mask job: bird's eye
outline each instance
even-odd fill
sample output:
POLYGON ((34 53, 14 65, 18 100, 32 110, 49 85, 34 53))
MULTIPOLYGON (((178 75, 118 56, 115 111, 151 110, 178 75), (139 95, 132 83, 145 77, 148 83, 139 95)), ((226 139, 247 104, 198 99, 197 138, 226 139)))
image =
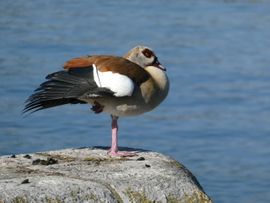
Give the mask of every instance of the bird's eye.
POLYGON ((151 50, 147 49, 144 49, 142 52, 145 57, 150 58, 153 56, 154 56, 154 54, 151 50))

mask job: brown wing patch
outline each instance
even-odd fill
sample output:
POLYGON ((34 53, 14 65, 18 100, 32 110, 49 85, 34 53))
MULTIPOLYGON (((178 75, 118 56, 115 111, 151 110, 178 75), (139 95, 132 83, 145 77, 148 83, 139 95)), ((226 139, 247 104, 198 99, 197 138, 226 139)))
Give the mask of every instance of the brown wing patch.
POLYGON ((92 66, 92 64, 91 60, 87 59, 90 57, 81 57, 79 58, 74 58, 66 62, 63 67, 64 67, 64 69, 82 68, 88 67, 92 66))
POLYGON ((83 68, 91 67, 94 63, 99 70, 99 71, 103 72, 110 71, 114 73, 117 73, 125 75, 132 79, 135 83, 139 85, 149 79, 150 77, 149 73, 143 69, 143 68, 136 64, 124 58, 121 57, 101 55, 99 56, 94 56, 75 58, 68 61, 64 64, 64 69, 83 68))
POLYGON ((96 65, 101 63, 105 60, 106 61, 113 57, 111 56, 84 56, 86 57, 82 57, 74 58, 66 62, 63 67, 64 67, 64 69, 82 68, 85 68, 90 67, 94 64, 96 65))
POLYGON ((99 70, 103 72, 110 71, 114 73, 117 73, 128 76, 130 78, 136 83, 139 85, 149 79, 150 77, 149 73, 143 69, 143 68, 136 64, 124 58, 120 57, 111 56, 109 57, 106 56, 102 57, 102 60, 97 60, 95 64, 99 70))

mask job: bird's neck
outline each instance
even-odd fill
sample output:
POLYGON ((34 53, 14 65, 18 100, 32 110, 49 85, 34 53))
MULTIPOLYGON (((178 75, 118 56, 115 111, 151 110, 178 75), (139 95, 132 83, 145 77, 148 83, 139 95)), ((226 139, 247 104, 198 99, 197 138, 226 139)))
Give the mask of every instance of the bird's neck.
POLYGON ((156 67, 152 66, 149 66, 145 67, 145 69, 151 76, 155 82, 158 88, 163 92, 167 94, 169 87, 169 81, 165 71, 162 70, 156 67))

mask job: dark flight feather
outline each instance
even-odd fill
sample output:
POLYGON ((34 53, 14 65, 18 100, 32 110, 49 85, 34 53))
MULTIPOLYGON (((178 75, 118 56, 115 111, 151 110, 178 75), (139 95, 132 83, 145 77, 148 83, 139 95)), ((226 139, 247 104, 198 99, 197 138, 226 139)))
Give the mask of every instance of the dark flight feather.
POLYGON ((103 96, 113 96, 114 92, 113 92, 107 88, 99 88, 96 84, 93 77, 93 67, 88 68, 79 68, 68 70, 60 71, 50 74, 46 77, 47 81, 43 82, 26 101, 26 104, 23 113, 29 112, 33 112, 44 109, 66 104, 70 104, 87 103, 78 98, 86 97, 91 98, 103 96))

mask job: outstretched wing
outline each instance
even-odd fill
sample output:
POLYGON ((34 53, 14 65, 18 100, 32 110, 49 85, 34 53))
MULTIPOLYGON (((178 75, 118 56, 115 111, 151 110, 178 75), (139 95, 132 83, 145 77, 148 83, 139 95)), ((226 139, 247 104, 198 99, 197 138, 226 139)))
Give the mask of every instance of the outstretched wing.
POLYGON ((87 103, 79 99, 82 97, 88 97, 90 98, 106 96, 113 96, 114 93, 110 90, 106 88, 101 88, 97 86, 93 79, 93 67, 87 68, 79 68, 66 71, 60 71, 50 74, 45 78, 48 80, 41 84, 35 91, 26 101, 26 105, 23 111, 24 113, 28 111, 33 111, 33 112, 44 109, 69 103, 73 104, 80 103, 87 103))

